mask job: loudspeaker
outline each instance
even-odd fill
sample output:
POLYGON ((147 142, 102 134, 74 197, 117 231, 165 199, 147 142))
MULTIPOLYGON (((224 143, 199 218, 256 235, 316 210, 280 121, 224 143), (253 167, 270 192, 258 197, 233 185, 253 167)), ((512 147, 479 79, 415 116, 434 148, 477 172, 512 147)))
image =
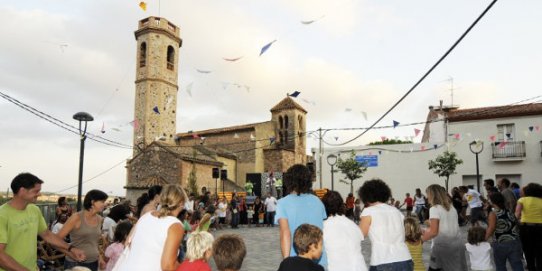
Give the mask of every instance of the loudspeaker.
POLYGON ((219 177, 219 168, 212 168, 212 178, 214 179, 218 179, 219 177))
POLYGON ((222 169, 220 173, 221 176, 220 176, 222 180, 226 180, 228 178, 227 175, 227 171, 226 169, 222 169))

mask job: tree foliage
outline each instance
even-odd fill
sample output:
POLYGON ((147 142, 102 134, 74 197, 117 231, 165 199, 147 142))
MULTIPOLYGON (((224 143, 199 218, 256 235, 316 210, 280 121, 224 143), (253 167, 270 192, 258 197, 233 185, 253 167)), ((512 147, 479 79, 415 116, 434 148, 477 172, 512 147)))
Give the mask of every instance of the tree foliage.
POLYGON ((199 195, 199 191, 197 183, 196 168, 195 164, 193 162, 192 167, 192 168, 189 174, 188 179, 188 189, 190 193, 195 193, 193 194, 197 197, 199 195))
POLYGON ((340 182, 347 183, 345 184, 350 184, 350 193, 353 193, 353 185, 354 181, 362 177, 364 172, 367 170, 367 167, 355 160, 355 153, 356 152, 352 151, 349 157, 345 159, 339 157, 337 163, 337 167, 340 171, 346 178, 347 180, 340 179, 340 182))
POLYGON ((456 167, 464 162, 461 159, 457 158, 457 154, 454 152, 446 151, 434 159, 436 160, 429 160, 428 162, 429 170, 432 170, 434 174, 438 175, 440 177, 445 177, 445 185, 447 191, 448 189, 448 184, 450 176, 456 173, 456 167))
POLYGON ((397 140, 393 139, 386 139, 382 141, 377 141, 369 143, 368 145, 386 145, 403 144, 410 144, 413 142, 408 140, 407 141, 403 141, 398 139, 397 140))

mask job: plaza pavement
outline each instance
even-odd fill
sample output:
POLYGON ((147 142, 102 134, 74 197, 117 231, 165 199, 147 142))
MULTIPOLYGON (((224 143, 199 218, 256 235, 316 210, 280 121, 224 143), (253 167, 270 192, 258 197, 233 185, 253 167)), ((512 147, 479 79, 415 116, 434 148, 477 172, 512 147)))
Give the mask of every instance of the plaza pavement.
MULTIPOLYGON (((276 271, 278 268, 281 261, 279 237, 279 231, 278 226, 272 227, 254 227, 248 228, 244 226, 238 229, 225 229, 212 232, 215 238, 223 234, 227 234, 231 233, 238 234, 244 239, 247 249, 247 253, 241 271, 276 271)), ((371 251, 370 240, 367 239, 362 242, 362 253, 367 264, 369 263, 371 251)), ((425 242, 423 249, 423 259, 427 268, 429 263, 430 243, 432 242, 425 242)), ((467 238, 466 234, 469 227, 461 227, 461 236, 465 243, 467 238)), ((213 270, 217 270, 212 259, 211 264, 213 270)))

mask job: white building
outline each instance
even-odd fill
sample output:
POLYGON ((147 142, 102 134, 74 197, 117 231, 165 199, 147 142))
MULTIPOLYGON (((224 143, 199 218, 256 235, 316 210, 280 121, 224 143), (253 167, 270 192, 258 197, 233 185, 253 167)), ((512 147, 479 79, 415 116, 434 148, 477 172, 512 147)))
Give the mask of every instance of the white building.
MULTIPOLYGON (((364 181, 376 177, 381 178, 389 184, 395 198, 402 200, 407 192, 413 194, 416 188, 421 188, 423 192, 427 186, 434 183, 444 184, 444 179, 437 176, 428 169, 428 162, 448 149, 456 153, 463 162, 457 169, 457 174, 451 176, 449 187, 464 185, 476 185, 476 157, 468 145, 474 141, 483 142, 472 146, 476 152, 483 146, 483 150, 479 155, 480 186, 485 194, 482 180, 489 178, 496 180, 506 177, 512 182, 524 185, 530 182, 542 183, 542 103, 467 109, 429 107, 428 122, 425 127, 422 143, 412 144, 325 148, 322 155, 322 187, 331 189, 331 168, 326 161, 328 155, 333 154, 347 157, 352 150, 359 159, 370 159, 372 164, 361 179, 354 182, 354 194, 364 181)), ((339 181, 345 177, 337 171, 334 175, 334 189, 346 196, 350 191, 350 186, 339 181)), ((314 188, 320 188, 319 176, 317 176, 314 188)), ((318 160, 319 149, 313 149, 318 160)))

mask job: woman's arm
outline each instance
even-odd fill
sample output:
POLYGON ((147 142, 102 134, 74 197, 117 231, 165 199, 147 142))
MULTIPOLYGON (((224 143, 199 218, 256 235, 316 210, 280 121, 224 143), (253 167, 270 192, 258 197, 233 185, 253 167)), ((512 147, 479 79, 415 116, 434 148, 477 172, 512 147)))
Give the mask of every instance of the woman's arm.
POLYGON ((161 258, 161 269, 165 271, 176 270, 179 264, 177 261, 177 253, 182 239, 184 234, 184 231, 180 223, 175 223, 169 227, 167 237, 164 246, 161 258))
POLYGON ((486 230, 486 232, 485 239, 487 240, 494 234, 496 227, 496 215, 494 212, 490 212, 488 218, 488 226, 486 230))
POLYGON ((289 257, 290 253, 291 245, 291 233, 289 227, 288 220, 284 218, 280 218, 279 220, 280 236, 280 245, 281 249, 282 257, 285 258, 289 257))
POLYGON ((425 241, 430 240, 437 236, 439 232, 439 219, 431 218, 429 220, 429 224, 430 224, 429 228, 423 232, 422 237, 422 241, 425 241))
POLYGON ((360 221, 359 224, 360 229, 364 237, 367 237, 370 227, 372 221, 372 217, 370 216, 362 216, 360 221))
POLYGON ((515 215, 518 220, 521 221, 521 215, 523 207, 522 202, 521 204, 518 200, 515 212, 515 215))

